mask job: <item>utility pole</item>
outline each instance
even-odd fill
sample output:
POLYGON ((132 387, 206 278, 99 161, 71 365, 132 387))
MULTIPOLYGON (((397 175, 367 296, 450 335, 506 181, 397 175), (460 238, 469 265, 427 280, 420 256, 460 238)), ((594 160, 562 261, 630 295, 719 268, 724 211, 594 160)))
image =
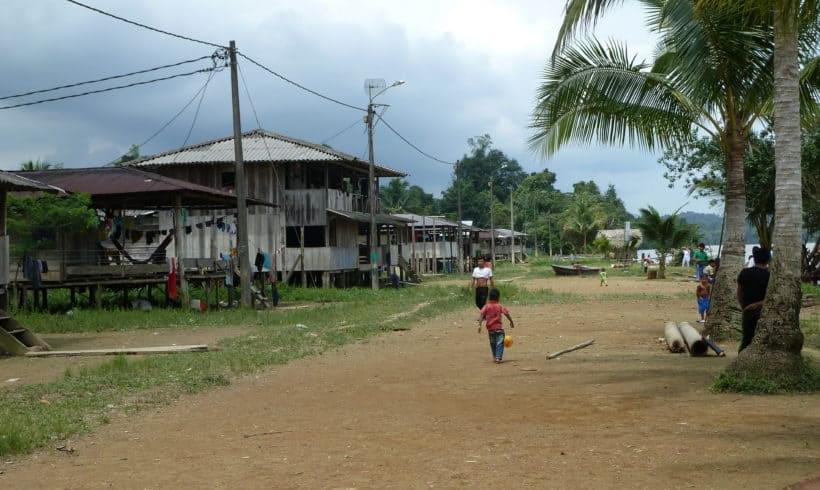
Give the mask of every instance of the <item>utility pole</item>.
POLYGON ((457 260, 459 271, 460 273, 464 271, 462 227, 462 194, 459 175, 460 167, 460 161, 455 162, 455 178, 457 190, 458 221, 457 228, 458 237, 457 235, 458 253, 457 260))
POLYGON ((370 224, 370 242, 371 286, 373 290, 379 290, 379 284, 378 267, 377 260, 378 256, 377 245, 378 238, 376 224, 376 184, 374 155, 373 134, 374 105, 371 98, 367 108, 367 114, 366 118, 368 137, 369 169, 369 184, 368 188, 369 200, 370 224))
POLYGON ((511 231, 511 261, 514 266, 515 263, 515 249, 514 222, 513 199, 513 191, 511 188, 510 195, 510 221, 511 231))
POLYGON ((230 58, 234 141, 235 165, 235 187, 237 198, 238 221, 237 226, 237 250, 239 257, 241 296, 241 303, 243 307, 252 307, 251 276, 248 241, 248 225, 246 180, 244 176, 244 170, 238 82, 236 48, 235 41, 231 40, 229 44, 229 54, 230 58))
POLYGON ((552 241, 551 226, 551 214, 547 216, 548 226, 548 232, 549 254, 551 258, 553 255, 552 241))
POLYGON ((489 181, 490 193, 490 221, 491 249, 491 260, 494 268, 496 259, 495 254, 495 232, 493 214, 494 195, 493 192, 493 181, 492 176, 489 181))

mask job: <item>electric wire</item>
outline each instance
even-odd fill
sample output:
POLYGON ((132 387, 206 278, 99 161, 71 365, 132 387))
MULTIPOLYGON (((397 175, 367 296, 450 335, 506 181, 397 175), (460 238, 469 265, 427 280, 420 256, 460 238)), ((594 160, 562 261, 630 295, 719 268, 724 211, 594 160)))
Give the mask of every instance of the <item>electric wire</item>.
POLYGON ((80 97, 122 89, 164 81, 182 77, 192 76, 198 74, 216 71, 217 68, 212 67, 183 73, 147 80, 90 91, 45 99, 6 106, 1 106, 0 110, 5 110, 28 106, 80 97))
POLYGON ((332 140, 343 134, 362 122, 361 118, 358 118, 349 125, 335 133, 331 136, 321 141, 321 144, 326 144, 332 140))
POLYGON ((318 97, 345 107, 365 112, 367 112, 367 109, 352 105, 322 94, 303 85, 288 78, 281 74, 274 71, 261 63, 238 51, 237 54, 256 66, 282 80, 318 97))
POLYGON ((93 84, 111 80, 123 78, 179 66, 196 62, 211 58, 214 55, 209 55, 193 59, 185 60, 175 63, 155 67, 119 75, 115 75, 88 81, 79 82, 68 84, 46 89, 41 89, 18 94, 11 95, 0 97, 0 100, 6 100, 55 91, 89 84, 93 84))
POLYGON ((386 120, 381 117, 379 117, 386 127, 404 142, 409 146, 415 150, 422 155, 432 160, 443 164, 450 165, 454 165, 454 162, 451 162, 440 159, 422 150, 417 146, 411 142, 390 125, 386 120))
MULTIPOLYGON (((213 77, 214 73, 212 71, 209 76, 200 95, 191 125, 182 144, 180 148, 185 148, 189 140, 193 130, 196 124, 205 95, 206 95, 207 87, 213 77)), ((180 154, 181 152, 176 152, 174 159, 174 163, 180 154)))
POLYGON ((152 140, 169 126, 186 111, 189 106, 207 89, 207 87, 213 78, 215 72, 212 72, 208 77, 204 85, 200 87, 190 100, 170 119, 162 126, 144 141, 136 146, 142 147, 152 140))
POLYGON ((225 49, 226 46, 178 34, 153 27, 134 21, 128 19, 74 0, 65 0, 70 3, 87 9, 123 22, 139 27, 159 33, 185 40, 197 43, 225 49))

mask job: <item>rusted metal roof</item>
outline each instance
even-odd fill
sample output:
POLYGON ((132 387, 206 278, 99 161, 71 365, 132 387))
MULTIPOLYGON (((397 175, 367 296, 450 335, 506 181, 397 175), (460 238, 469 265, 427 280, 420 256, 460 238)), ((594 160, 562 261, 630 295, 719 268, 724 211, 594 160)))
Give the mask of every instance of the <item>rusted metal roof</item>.
POLYGON ((43 183, 10 172, 0 171, 0 189, 8 191, 22 191, 61 192, 61 189, 53 187, 43 183))
MULTIPOLYGON (((370 223, 370 215, 367 213, 352 211, 345 211, 328 208, 327 212, 347 219, 353 221, 364 223, 370 223)), ((376 214, 376 223, 380 225, 404 226, 408 225, 408 221, 397 217, 393 215, 383 214, 376 214)))
MULTIPOLYGON (((130 167, 97 167, 93 168, 59 169, 29 172, 16 172, 17 176, 25 176, 72 193, 86 193, 91 195, 93 206, 101 208, 134 209, 161 209, 174 207, 177 195, 182 198, 182 206, 188 208, 230 208, 236 206, 236 196, 230 193, 130 167)), ((248 199, 249 205, 271 205, 258 200, 248 199)))
MULTIPOLYGON (((369 163, 356 157, 329 147, 263 130, 255 130, 242 134, 243 160, 247 163, 291 163, 300 162, 305 163, 316 162, 343 163, 367 171, 369 163)), ((131 163, 128 165, 142 167, 151 167, 169 165, 217 164, 234 164, 234 140, 232 136, 202 143, 144 158, 131 163)), ((405 177, 406 173, 377 164, 375 174, 379 177, 405 177)))

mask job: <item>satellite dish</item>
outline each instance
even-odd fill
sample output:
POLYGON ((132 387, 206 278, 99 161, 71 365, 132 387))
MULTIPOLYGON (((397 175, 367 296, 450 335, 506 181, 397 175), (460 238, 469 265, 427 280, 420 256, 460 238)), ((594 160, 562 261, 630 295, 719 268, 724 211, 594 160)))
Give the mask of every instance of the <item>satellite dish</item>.
POLYGON ((387 87, 386 81, 383 79, 377 79, 366 79, 364 82, 364 88, 365 92, 370 99, 381 91, 386 89, 387 87))

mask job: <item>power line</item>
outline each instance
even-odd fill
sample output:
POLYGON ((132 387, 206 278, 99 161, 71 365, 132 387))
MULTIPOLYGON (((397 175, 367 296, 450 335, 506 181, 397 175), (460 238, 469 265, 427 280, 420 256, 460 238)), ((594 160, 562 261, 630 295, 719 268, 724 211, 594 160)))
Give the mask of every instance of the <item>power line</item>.
POLYGON ((0 97, 0 100, 5 100, 22 97, 64 89, 71 88, 88 84, 92 84, 142 74, 201 61, 207 59, 212 58, 213 54, 193 59, 181 61, 176 63, 164 65, 128 73, 119 75, 110 76, 98 79, 68 84, 51 88, 31 91, 24 93, 17 94, 0 97))
POLYGON ((454 162, 451 162, 440 159, 422 150, 403 136, 395 129, 383 118, 379 116, 379 119, 383 122, 386 127, 403 141, 409 146, 424 156, 432 160, 443 164, 450 165, 454 165, 454 162))
POLYGON ((4 110, 62 100, 74 98, 101 93, 153 83, 183 77, 195 75, 201 73, 212 72, 221 69, 212 67, 174 75, 122 85, 70 95, 39 100, 35 101, 0 107, 0 110, 4 110))
MULTIPOLYGON (((188 142, 196 123, 197 122, 201 107, 203 101, 206 93, 207 87, 214 75, 214 72, 211 72, 208 77, 199 98, 192 122, 190 126, 184 141, 180 148, 185 148, 188 142)), ((174 164, 181 153, 181 152, 177 152, 174 157, 174 164)))
POLYGON ((82 3, 74 0, 65 0, 70 3, 104 15, 129 24, 156 32, 181 39, 214 47, 226 49, 226 46, 174 33, 156 28, 134 21, 122 17, 82 3))
POLYGON ((207 79, 205 83, 183 107, 170 119, 147 139, 137 146, 142 147, 152 140, 169 126, 199 97, 200 93, 203 93, 212 79, 215 72, 212 72, 207 79))
POLYGON ((357 118, 354 122, 342 129, 335 133, 331 136, 321 141, 321 144, 325 144, 346 132, 362 122, 361 118, 357 118))
POLYGON ((288 78, 278 73, 257 61, 242 53, 243 52, 238 52, 239 55, 251 63, 286 82, 318 97, 345 107, 365 112, 367 112, 367 109, 355 106, 330 97, 322 94, 288 78))

